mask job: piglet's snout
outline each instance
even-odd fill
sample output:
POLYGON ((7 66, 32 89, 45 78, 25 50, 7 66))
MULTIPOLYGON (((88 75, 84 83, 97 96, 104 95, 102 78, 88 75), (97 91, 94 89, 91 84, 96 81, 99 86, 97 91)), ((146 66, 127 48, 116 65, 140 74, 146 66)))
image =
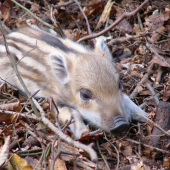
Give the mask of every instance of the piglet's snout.
POLYGON ((127 131, 130 125, 129 123, 125 121, 125 119, 121 116, 116 116, 113 121, 113 124, 110 129, 111 133, 116 134, 126 131, 127 131))

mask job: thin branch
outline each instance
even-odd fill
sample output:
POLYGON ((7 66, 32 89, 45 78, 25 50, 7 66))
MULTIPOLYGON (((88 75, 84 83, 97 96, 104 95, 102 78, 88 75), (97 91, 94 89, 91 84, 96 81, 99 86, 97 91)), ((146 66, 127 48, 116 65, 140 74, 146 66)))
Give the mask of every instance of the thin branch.
MULTIPOLYGON (((78 6, 84 17, 85 18, 88 31, 89 34, 92 35, 91 28, 90 30, 90 25, 87 17, 82 8, 77 0, 74 0, 75 2, 78 6)), ((95 39, 94 42, 95 44, 95 39)))
POLYGON ((51 166, 50 170, 54 170, 55 163, 61 152, 61 139, 59 137, 58 142, 58 150, 55 156, 52 160, 51 166))
POLYGON ((7 55, 10 60, 15 72, 17 77, 21 84, 26 94, 30 101, 32 107, 37 117, 41 117, 40 116, 32 100, 32 98, 30 98, 30 94, 23 80, 22 81, 22 77, 21 77, 17 67, 9 50, 7 40, 6 42, 6 37, 4 33, 1 20, 0 21, 0 25, 1 31, 4 41, 7 54, 7 55))
POLYGON ((102 35, 110 30, 121 22, 125 17, 129 17, 134 15, 139 12, 142 8, 143 7, 149 2, 149 0, 145 0, 138 8, 135 8, 137 9, 131 12, 126 12, 122 15, 112 24, 106 29, 105 29, 100 32, 96 34, 86 36, 78 40, 78 42, 80 42, 88 39, 95 38, 102 35))
POLYGON ((170 154, 170 152, 165 150, 154 147, 143 143, 141 143, 137 141, 131 139, 125 138, 125 140, 135 144, 138 144, 139 146, 139 144, 149 148, 153 150, 155 150, 161 152, 165 154, 170 154))
POLYGON ((146 43, 146 45, 149 49, 149 50, 155 54, 159 59, 167 65, 167 67, 170 67, 170 65, 165 59, 165 58, 158 54, 156 50, 154 48, 150 43, 146 43))
POLYGON ((15 0, 10 0, 26 11, 30 14, 40 22, 44 24, 46 26, 52 29, 57 32, 60 36, 64 38, 65 36, 64 32, 62 30, 59 25, 58 23, 57 27, 54 26, 49 24, 38 17, 33 13, 22 5, 15 0))
POLYGON ((57 5, 53 5, 53 7, 58 9, 64 6, 67 6, 73 4, 71 3, 75 3, 74 0, 72 1, 61 4, 57 5))
POLYGON ((138 90, 141 88, 139 88, 146 80, 153 72, 152 67, 153 69, 154 63, 154 61, 151 61, 151 63, 147 69, 147 72, 140 81, 140 83, 139 81, 137 85, 131 94, 130 95, 131 100, 132 99, 136 97, 140 91, 138 90))
POLYGON ((160 82, 162 77, 163 71, 162 66, 159 66, 159 68, 158 73, 156 78, 156 82, 160 82))
POLYGON ((101 151, 98 140, 97 141, 97 147, 100 154, 102 158, 103 159, 106 166, 108 170, 110 170, 110 168, 107 161, 101 151))
POLYGON ((72 140, 69 136, 66 135, 56 127, 45 117, 45 113, 39 104, 35 99, 33 99, 36 106, 40 112, 41 114, 41 121, 48 127, 57 135, 64 141, 71 145, 76 146, 74 147, 80 148, 87 152, 90 156, 92 161, 96 161, 98 160, 96 152, 89 146, 87 146, 77 141, 72 140))
MULTIPOLYGON (((33 110, 37 117, 40 117, 40 115, 37 110, 37 108, 36 108, 34 103, 28 90, 19 72, 16 64, 9 50, 7 40, 6 42, 6 37, 4 33, 1 20, 0 21, 0 26, 1 32, 3 37, 6 50, 7 54, 8 57, 13 67, 17 77, 27 96, 31 104, 31 106, 33 110)), ((44 125, 42 123, 40 123, 42 127, 42 128, 45 132, 45 128, 44 125)))
POLYGON ((170 136, 170 133, 169 133, 163 129, 158 125, 148 118, 138 113, 135 113, 138 115, 142 117, 151 123, 161 131, 165 134, 169 136, 170 136))
POLYGON ((159 105, 159 100, 156 94, 155 93, 154 89, 153 89, 149 83, 145 84, 147 85, 147 87, 150 91, 153 97, 153 99, 154 99, 157 106, 159 105))
POLYGON ((107 43, 109 44, 107 45, 117 44, 118 43, 122 43, 126 41, 128 41, 139 38, 144 37, 148 34, 150 33, 142 33, 138 35, 136 35, 125 37, 121 37, 113 39, 107 43))
POLYGON ((76 162, 76 164, 84 169, 89 170, 93 170, 93 169, 86 165, 81 162, 76 162))
POLYGON ((114 146, 112 142, 110 142, 107 138, 105 134, 105 138, 110 145, 112 145, 112 146, 115 150, 117 154, 117 163, 116 170, 120 169, 119 168, 120 159, 119 152, 115 146, 114 146))
POLYGON ((0 109, 0 113, 8 114, 13 115, 17 114, 22 117, 32 119, 38 121, 40 121, 40 118, 35 117, 37 116, 32 115, 32 116, 22 113, 18 112, 8 111, 0 109))

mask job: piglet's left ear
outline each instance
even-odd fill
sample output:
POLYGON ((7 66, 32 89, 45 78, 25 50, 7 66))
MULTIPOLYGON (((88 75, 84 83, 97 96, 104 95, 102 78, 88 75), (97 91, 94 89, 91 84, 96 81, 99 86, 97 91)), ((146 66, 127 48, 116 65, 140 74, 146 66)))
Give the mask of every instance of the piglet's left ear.
POLYGON ((103 56, 109 58, 107 59, 112 60, 112 56, 109 49, 105 43, 104 44, 103 38, 99 37, 99 39, 98 37, 95 45, 95 51, 100 54, 104 53, 103 54, 103 56))

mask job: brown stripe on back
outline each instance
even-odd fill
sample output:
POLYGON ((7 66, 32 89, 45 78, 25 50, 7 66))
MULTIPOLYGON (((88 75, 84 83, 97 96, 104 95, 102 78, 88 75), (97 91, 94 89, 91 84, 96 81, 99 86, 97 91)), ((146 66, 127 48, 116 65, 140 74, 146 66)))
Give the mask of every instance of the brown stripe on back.
POLYGON ((13 65, 9 62, 4 63, 6 64, 1 65, 1 66, 0 70, 7 69, 7 68, 11 68, 12 66, 13 65))
MULTIPOLYGON (((36 79, 33 77, 29 75, 25 74, 21 74, 22 78, 26 80, 29 80, 33 83, 31 84, 36 84, 37 85, 39 89, 43 90, 45 90, 50 91, 51 95, 54 94, 55 94, 55 93, 54 89, 49 88, 48 83, 47 85, 46 81, 41 81, 37 79, 36 79)), ((38 89, 35 89, 35 91, 38 90, 38 89)), ((28 87, 27 87, 28 89, 30 88, 28 87)))
POLYGON ((22 29, 19 30, 19 32, 24 34, 28 36, 36 39, 41 40, 54 47, 56 47, 65 52, 68 52, 77 53, 76 50, 69 48, 63 44, 63 42, 59 39, 50 33, 40 30, 34 29, 36 28, 27 27, 27 29, 26 30, 22 29))
MULTIPOLYGON (((46 57, 49 53, 43 51, 43 52, 36 46, 31 45, 28 43, 24 41, 20 40, 16 38, 12 38, 13 42, 8 42, 8 45, 11 46, 12 46, 22 53, 23 53, 23 56, 30 57, 34 60, 41 64, 42 65, 46 67, 48 68, 46 69, 50 69, 49 66, 50 65, 47 65, 45 57, 46 57), (24 47, 25 46, 26 46, 30 48, 31 49, 27 51, 24 47), (17 42, 18 43, 23 43, 24 45, 23 47, 21 44, 21 46, 18 44, 17 46, 17 42), (15 43, 16 40, 16 45, 15 43)), ((14 60, 16 61, 16 57, 18 56, 14 56, 14 60)), ((12 55, 14 55, 13 53, 12 55)))
POLYGON ((25 70, 25 72, 27 72, 38 77, 42 77, 39 79, 43 80, 46 76, 47 75, 38 70, 38 65, 37 68, 35 68, 26 64, 25 63, 21 61, 18 65, 18 68, 21 68, 25 70))
MULTIPOLYGON (((31 45, 29 42, 28 40, 28 42, 24 40, 21 38, 16 38, 14 37, 10 38, 11 37, 7 38, 7 42, 9 40, 13 40, 15 44, 15 42, 18 43, 16 42, 23 44, 25 46, 27 46, 31 48, 32 49, 36 48, 37 46, 36 47, 36 42, 35 40, 35 45, 31 45)), ((19 50, 22 51, 23 51, 22 48, 23 50, 22 46, 18 46, 16 45, 19 50)))

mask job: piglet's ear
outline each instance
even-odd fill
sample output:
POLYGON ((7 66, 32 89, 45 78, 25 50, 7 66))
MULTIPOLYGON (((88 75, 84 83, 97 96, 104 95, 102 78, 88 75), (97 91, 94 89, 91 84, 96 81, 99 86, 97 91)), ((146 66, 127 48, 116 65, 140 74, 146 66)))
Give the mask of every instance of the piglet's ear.
POLYGON ((67 66, 65 57, 61 54, 57 53, 51 53, 49 56, 51 62, 52 70, 53 73, 55 78, 61 83, 64 84, 68 83, 69 79, 69 76, 67 66))
POLYGON ((112 60, 112 56, 109 49, 105 43, 104 42, 102 37, 101 37, 97 38, 97 40, 95 46, 95 51, 100 54, 103 53, 103 56, 108 58, 108 59, 112 60))

